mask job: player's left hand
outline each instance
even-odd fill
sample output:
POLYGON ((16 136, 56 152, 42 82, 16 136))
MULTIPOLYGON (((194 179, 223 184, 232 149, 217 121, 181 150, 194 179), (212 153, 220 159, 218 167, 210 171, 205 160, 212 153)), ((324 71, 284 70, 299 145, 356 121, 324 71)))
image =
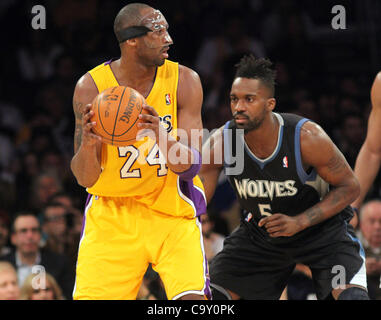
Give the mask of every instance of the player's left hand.
POLYGON ((297 217, 294 217, 278 213, 276 213, 261 219, 258 224, 261 228, 263 225, 271 237, 277 237, 284 236, 288 237, 293 235, 302 230, 301 226, 297 217))
POLYGON ((139 115, 139 120, 138 127, 139 129, 148 130, 152 130, 155 136, 156 140, 157 141, 158 141, 162 138, 166 137, 167 133, 166 130, 161 124, 160 118, 158 114, 154 108, 148 105, 143 105, 143 110, 142 114, 139 115))

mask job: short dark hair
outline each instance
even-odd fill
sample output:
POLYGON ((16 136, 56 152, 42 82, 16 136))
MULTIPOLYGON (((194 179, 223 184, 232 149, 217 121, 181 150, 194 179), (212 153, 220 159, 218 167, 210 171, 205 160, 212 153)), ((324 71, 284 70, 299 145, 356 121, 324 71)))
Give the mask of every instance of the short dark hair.
POLYGON ((133 26, 138 26, 142 17, 141 14, 142 9, 149 8, 150 8, 150 6, 146 4, 140 3, 132 3, 123 7, 119 12, 116 17, 114 21, 114 32, 116 36, 121 30, 122 30, 128 27, 133 26))
POLYGON ((40 229, 40 222, 36 213, 31 210, 24 210, 26 211, 22 211, 16 212, 14 216, 13 217, 11 225, 11 232, 14 233, 16 232, 15 227, 15 223, 18 218, 23 217, 31 216, 35 218, 38 222, 38 224, 40 229))
POLYGON ((252 79, 257 79, 261 81, 265 86, 269 88, 272 96, 274 95, 275 89, 275 85, 276 71, 271 68, 273 64, 270 60, 263 58, 256 59, 251 53, 250 55, 246 55, 241 58, 239 62, 235 66, 237 69, 234 78, 241 77, 252 79))

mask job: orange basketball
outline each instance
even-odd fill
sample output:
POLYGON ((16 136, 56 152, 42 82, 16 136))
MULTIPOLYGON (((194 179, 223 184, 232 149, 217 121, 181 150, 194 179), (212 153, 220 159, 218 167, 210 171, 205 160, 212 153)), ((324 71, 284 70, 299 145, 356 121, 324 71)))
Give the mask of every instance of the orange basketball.
POLYGON ((96 124, 93 128, 94 133, 98 134, 103 138, 103 142, 117 146, 125 146, 130 145, 136 141, 136 135, 138 131, 137 124, 139 120, 138 117, 142 112, 142 107, 145 102, 144 97, 137 91, 131 88, 122 86, 118 86, 109 88, 97 95, 93 101, 92 107, 95 113, 91 120, 96 122, 96 124))

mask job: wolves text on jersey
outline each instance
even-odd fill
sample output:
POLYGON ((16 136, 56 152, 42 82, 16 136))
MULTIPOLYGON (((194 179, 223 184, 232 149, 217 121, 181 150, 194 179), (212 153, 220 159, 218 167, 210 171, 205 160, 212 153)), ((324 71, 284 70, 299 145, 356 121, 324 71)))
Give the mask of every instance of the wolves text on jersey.
POLYGON ((272 200, 274 196, 277 197, 281 197, 294 196, 299 191, 295 186, 296 181, 292 180, 280 181, 256 180, 246 179, 239 180, 234 178, 235 185, 238 192, 241 198, 255 197, 264 198, 269 198, 272 200))

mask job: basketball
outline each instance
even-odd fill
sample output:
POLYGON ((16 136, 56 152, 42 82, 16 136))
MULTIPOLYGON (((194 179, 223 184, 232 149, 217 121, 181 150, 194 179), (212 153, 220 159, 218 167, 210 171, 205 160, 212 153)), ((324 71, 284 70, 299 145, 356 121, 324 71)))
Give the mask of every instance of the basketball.
POLYGON ((117 86, 106 89, 95 97, 92 104, 94 115, 90 120, 96 122, 96 125, 92 128, 93 132, 101 136, 104 142, 116 146, 125 146, 133 144, 136 140, 136 137, 138 130, 137 124, 139 120, 138 117, 142 112, 142 107, 145 102, 144 97, 137 91, 129 87, 121 86, 117 86))

